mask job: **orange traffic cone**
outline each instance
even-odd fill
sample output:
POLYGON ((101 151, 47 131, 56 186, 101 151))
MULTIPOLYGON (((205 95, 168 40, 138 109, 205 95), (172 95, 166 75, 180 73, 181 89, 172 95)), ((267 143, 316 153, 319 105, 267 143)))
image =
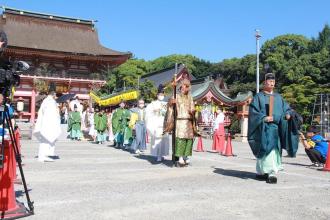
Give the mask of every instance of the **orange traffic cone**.
MULTIPOLYGON (((20 141, 21 137, 19 129, 16 129, 14 133, 15 138, 18 149, 18 153, 21 154, 21 143, 20 141)), ((17 169, 13 169, 13 183, 16 184, 22 184, 22 181, 19 179, 17 179, 16 170, 17 169)))
POLYGON ((330 171, 330 142, 328 142, 328 151, 327 156, 326 163, 323 169, 323 171, 330 171))
POLYGON ((11 142, 6 140, 5 139, 4 150, 4 161, 3 166, 0 170, 0 205, 1 219, 15 219, 30 215, 25 207, 23 203, 16 202, 16 200, 13 180, 14 176, 14 171, 16 168, 16 162, 14 150, 11 142))
POLYGON ((227 156, 235 156, 232 151, 231 135, 229 132, 227 136, 227 141, 225 153, 222 155, 227 156))
POLYGON ((202 138, 200 135, 198 138, 197 148, 196 151, 199 152, 204 152, 202 138))

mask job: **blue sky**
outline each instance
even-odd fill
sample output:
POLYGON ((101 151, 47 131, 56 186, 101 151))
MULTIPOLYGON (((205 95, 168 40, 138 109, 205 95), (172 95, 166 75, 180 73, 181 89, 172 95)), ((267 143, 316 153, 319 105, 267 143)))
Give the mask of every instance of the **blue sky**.
POLYGON ((308 37, 315 37, 322 29, 326 23, 330 23, 330 1, 324 0, 200 0, 95 0, 0 0, 0 5, 33 11, 80 18, 98 20, 97 26, 101 43, 107 47, 121 51, 130 51, 138 58, 149 60, 171 54, 191 54, 200 58, 214 62, 220 61, 226 58, 241 57, 250 53, 255 53, 255 43, 254 32, 256 28, 260 29, 262 34, 261 44, 266 40, 282 34, 291 33, 304 35, 308 37))

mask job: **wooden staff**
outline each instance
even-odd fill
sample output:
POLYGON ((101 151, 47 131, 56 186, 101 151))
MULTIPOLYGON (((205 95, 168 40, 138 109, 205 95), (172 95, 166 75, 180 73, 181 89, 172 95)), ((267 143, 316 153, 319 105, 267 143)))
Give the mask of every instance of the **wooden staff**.
MULTIPOLYGON (((172 140, 172 161, 175 166, 176 160, 175 154, 176 146, 176 126, 177 114, 176 103, 173 103, 173 123, 172 140)), ((175 66, 175 72, 173 80, 173 97, 175 101, 177 96, 176 91, 176 87, 177 69, 177 63, 175 66)))
POLYGON ((269 112, 268 116, 273 116, 274 101, 274 96, 272 95, 270 95, 269 100, 269 112))

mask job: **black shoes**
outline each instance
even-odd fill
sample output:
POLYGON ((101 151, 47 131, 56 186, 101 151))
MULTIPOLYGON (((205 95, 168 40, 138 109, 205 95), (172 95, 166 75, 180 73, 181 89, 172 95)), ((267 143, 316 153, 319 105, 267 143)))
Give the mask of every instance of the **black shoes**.
POLYGON ((277 182, 277 178, 274 176, 269 176, 267 180, 266 179, 266 183, 272 184, 276 184, 277 182))
POLYGON ((272 184, 276 184, 277 182, 277 177, 273 175, 266 174, 260 175, 262 174, 256 174, 256 179, 262 181, 266 181, 266 183, 272 184))

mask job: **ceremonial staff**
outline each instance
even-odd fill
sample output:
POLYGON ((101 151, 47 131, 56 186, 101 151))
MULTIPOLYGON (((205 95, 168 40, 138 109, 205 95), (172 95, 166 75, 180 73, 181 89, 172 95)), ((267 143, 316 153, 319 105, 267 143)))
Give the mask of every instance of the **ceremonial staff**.
MULTIPOLYGON (((174 165, 176 162, 175 152, 176 148, 176 126, 177 114, 176 103, 175 101, 173 104, 173 123, 172 140, 172 161, 174 165)), ((175 65, 175 72, 172 85, 173 85, 173 97, 176 102, 176 85, 177 69, 177 62, 175 65)))
POLYGON ((269 97, 269 112, 268 116, 271 117, 273 116, 274 100, 274 97, 272 93, 269 97))

